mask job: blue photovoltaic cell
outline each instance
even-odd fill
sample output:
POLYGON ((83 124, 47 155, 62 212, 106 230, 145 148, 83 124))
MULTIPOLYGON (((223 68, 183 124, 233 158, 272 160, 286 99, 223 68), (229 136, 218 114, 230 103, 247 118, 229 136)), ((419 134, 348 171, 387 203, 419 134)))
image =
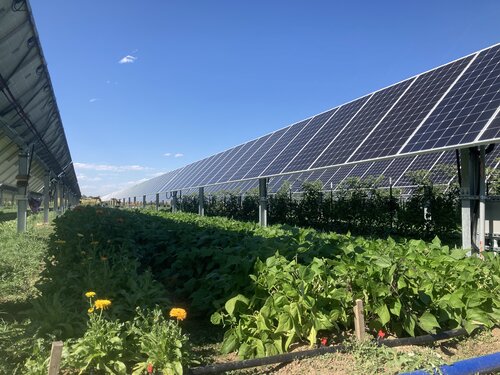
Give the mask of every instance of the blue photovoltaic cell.
POLYGON ((333 184, 334 188, 334 190, 336 190, 349 173, 357 166, 355 165, 345 165, 347 166, 342 166, 338 172, 330 179, 329 183, 333 184))
POLYGON ((375 93, 344 130, 338 134, 331 144, 326 149, 320 150, 324 153, 315 161, 311 168, 340 164, 346 162, 361 143, 375 126, 383 117, 394 103, 398 100, 414 79, 410 79, 375 93))
POLYGON ((160 188, 159 192, 166 192, 171 191, 171 189, 173 182, 179 173, 181 173, 183 168, 178 169, 171 172, 173 173, 169 176, 170 177, 165 179, 165 183, 163 187, 161 188, 160 188))
MULTIPOLYGON (((283 172, 288 172, 308 169, 313 162, 343 128, 353 117, 360 108, 371 98, 367 96, 362 98, 341 106, 327 122, 317 133, 313 138, 303 139, 305 146, 292 160, 284 169, 283 172)), ((301 136, 300 138, 305 138, 301 136)))
POLYGON ((424 171, 429 172, 431 168, 441 155, 441 153, 432 153, 430 154, 425 154, 416 156, 413 162, 407 170, 401 175, 399 179, 395 181, 395 186, 412 186, 416 184, 416 182, 413 176, 417 171, 424 171))
POLYGON ((292 178, 289 180, 291 183, 291 187, 292 192, 295 192, 302 191, 302 186, 303 184, 307 179, 311 172, 304 172, 293 175, 296 178, 292 178))
POLYGON ((245 161, 249 157, 253 154, 258 147, 266 140, 269 135, 267 135, 262 137, 255 140, 249 142, 244 145, 235 156, 226 169, 225 173, 216 181, 218 182, 222 182, 230 180, 231 176, 236 172, 245 161))
POLYGON ((222 157, 224 153, 218 153, 209 159, 206 164, 201 167, 197 174, 198 176, 197 178, 192 181, 192 186, 202 186, 204 185, 204 181, 209 179, 210 177, 211 167, 217 163, 222 157))
MULTIPOLYGON (((500 44, 480 53, 470 66, 417 132, 401 153, 424 150, 473 142, 488 121, 500 105, 500 44)), ((482 136, 482 140, 499 137, 500 124, 491 124, 482 136)))
POLYGON ((305 125, 311 120, 305 120, 289 127, 286 133, 270 148, 267 151, 262 157, 250 170, 244 177, 246 178, 251 177, 257 177, 261 175, 264 171, 280 153, 284 151, 286 147, 305 127, 305 125))
POLYGON ((384 176, 383 180, 380 182, 379 186, 386 187, 390 186, 391 179, 393 185, 405 171, 408 167, 415 157, 406 157, 404 158, 399 158, 394 160, 385 171, 383 174, 384 176))
POLYGON ((198 180, 199 180, 201 176, 205 170, 205 166, 209 164, 210 162, 214 160, 209 157, 206 158, 201 160, 194 163, 195 164, 194 168, 190 171, 189 175, 185 177, 182 181, 178 182, 183 186, 188 187, 196 186, 193 184, 198 180))
POLYGON ((194 172, 204 160, 203 160, 187 165, 179 175, 177 175, 174 181, 175 189, 178 190, 188 186, 185 182, 190 179, 194 178, 195 177, 194 172))
POLYGON ((213 175, 217 172, 216 171, 220 170, 222 165, 227 161, 228 157, 230 157, 232 149, 230 149, 221 153, 221 156, 213 163, 203 168, 207 171, 206 172, 203 179, 198 181, 198 185, 206 185, 215 182, 213 179, 213 175))
POLYGON ((431 174, 431 180, 433 184, 438 185, 446 184, 455 176, 456 178, 457 174, 456 155, 454 150, 444 152, 436 163, 432 168, 430 172, 431 174))
POLYGON ((260 176, 268 176, 280 173, 283 169, 296 155, 300 150, 314 135, 324 124, 328 119, 337 109, 337 108, 331 110, 304 121, 304 122, 309 121, 304 127, 297 137, 288 144, 283 151, 264 171, 260 176))
POLYGON ((363 177, 363 179, 365 182, 369 179, 377 187, 381 187, 380 183, 382 182, 384 173, 385 171, 395 159, 390 160, 383 160, 375 161, 370 167, 363 177))
POLYGON ((330 189, 334 189, 336 186, 332 184, 333 185, 330 185, 330 181, 336 173, 338 173, 340 169, 340 167, 333 167, 335 168, 331 168, 327 169, 325 173, 321 176, 321 180, 323 183, 323 189, 330 190, 330 189))
POLYGON ((255 165, 267 150, 273 146, 286 132, 290 128, 286 128, 277 131, 271 134, 261 145, 261 147, 254 152, 252 156, 251 154, 247 159, 235 173, 231 176, 231 180, 236 180, 244 178, 245 176, 255 165))
POLYGON ((417 127, 450 86, 453 82, 464 69, 472 57, 470 56, 448 64, 444 66, 423 74, 419 76, 401 99, 393 108, 370 136, 362 145, 349 161, 358 161, 396 154, 417 127))
POLYGON ((241 156, 241 152, 244 148, 245 146, 249 147, 251 142, 247 142, 249 143, 242 144, 235 147, 231 149, 231 153, 227 159, 225 160, 223 165, 217 170, 214 173, 211 177, 209 183, 214 183, 218 181, 220 177, 224 174, 229 167, 232 166, 235 161, 238 160, 239 156, 241 156))

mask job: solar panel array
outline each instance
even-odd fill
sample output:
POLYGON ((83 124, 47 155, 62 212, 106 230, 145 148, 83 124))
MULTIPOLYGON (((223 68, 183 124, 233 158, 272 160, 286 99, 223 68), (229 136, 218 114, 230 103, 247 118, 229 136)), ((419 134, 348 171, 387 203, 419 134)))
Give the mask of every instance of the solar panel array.
POLYGON ((500 43, 493 46, 416 76, 256 139, 196 162, 136 187, 111 195, 115 197, 134 196, 136 191, 142 191, 140 195, 179 190, 193 189, 199 187, 244 182, 257 178, 272 177, 289 174, 303 180, 316 178, 337 184, 349 176, 363 177, 382 173, 387 178, 392 177, 405 180, 402 173, 424 163, 426 168, 432 167, 444 153, 439 153, 433 156, 414 156, 421 154, 500 142, 500 43), (385 159, 398 158, 392 162, 385 159))

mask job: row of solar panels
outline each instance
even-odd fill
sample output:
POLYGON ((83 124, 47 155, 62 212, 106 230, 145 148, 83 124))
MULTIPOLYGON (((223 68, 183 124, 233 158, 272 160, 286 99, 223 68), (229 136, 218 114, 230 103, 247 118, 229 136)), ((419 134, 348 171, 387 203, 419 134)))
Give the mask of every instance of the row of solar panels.
MULTIPOLYGON (((449 185, 456 177, 457 163, 455 151, 445 151, 438 153, 426 154, 396 159, 375 161, 371 163, 366 163, 332 168, 310 172, 303 172, 270 178, 268 186, 268 192, 273 195, 287 182, 292 193, 302 192, 302 184, 307 181, 320 181, 324 190, 336 190, 345 182, 352 178, 356 178, 361 182, 375 184, 370 186, 385 188, 391 186, 401 189, 412 189, 415 183, 412 179, 412 173, 419 171, 428 171, 427 177, 436 185, 449 185)), ((161 200, 171 197, 169 186, 161 176, 128 190, 119 199, 136 197, 139 202, 145 194, 147 202, 154 202, 156 198, 156 193, 160 193, 161 200), (163 189, 157 190, 163 184, 163 189), (155 184, 150 183, 155 179, 155 184)), ((243 194, 258 187, 258 179, 210 186, 205 189, 205 195, 227 192, 243 194)), ((496 147, 486 157, 487 168, 496 169, 500 163, 500 147, 496 147)), ((197 189, 184 189, 181 194, 186 195, 198 193, 197 189)))
POLYGON ((438 151, 500 141, 500 45, 496 45, 434 69, 292 125, 168 173, 162 181, 169 181, 158 190, 177 190, 279 175, 297 172, 309 172, 330 167, 353 165, 362 162, 376 161, 399 156, 438 151))

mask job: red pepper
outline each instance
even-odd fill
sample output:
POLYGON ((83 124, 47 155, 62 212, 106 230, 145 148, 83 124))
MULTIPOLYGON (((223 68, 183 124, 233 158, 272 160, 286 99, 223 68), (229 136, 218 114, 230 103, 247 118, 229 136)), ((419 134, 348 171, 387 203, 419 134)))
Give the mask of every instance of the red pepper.
POLYGON ((147 367, 147 373, 151 374, 152 372, 153 374, 153 366, 150 362, 147 367))
POLYGON ((326 346, 328 342, 328 339, 325 337, 324 337, 320 339, 321 344, 324 346, 326 346))

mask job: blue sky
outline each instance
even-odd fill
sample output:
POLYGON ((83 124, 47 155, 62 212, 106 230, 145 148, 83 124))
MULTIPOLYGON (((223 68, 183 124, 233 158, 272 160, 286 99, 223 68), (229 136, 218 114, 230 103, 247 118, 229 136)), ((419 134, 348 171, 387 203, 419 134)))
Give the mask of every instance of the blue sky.
POLYGON ((51 76, 82 193, 88 195, 102 195, 187 164, 328 109, 500 41, 500 0, 350 1, 238 0, 154 0, 150 1, 114 0, 31 0, 35 20, 51 76))

